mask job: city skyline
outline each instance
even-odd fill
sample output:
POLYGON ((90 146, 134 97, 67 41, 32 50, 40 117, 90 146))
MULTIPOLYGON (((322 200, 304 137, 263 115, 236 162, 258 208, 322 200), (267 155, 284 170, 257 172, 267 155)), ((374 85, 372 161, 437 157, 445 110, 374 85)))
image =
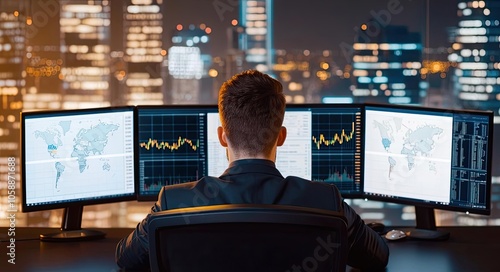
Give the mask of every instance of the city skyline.
MULTIPOLYGON (((16 54, 24 55, 24 62, 16 62, 19 69, 17 100, 9 103, 16 106, 13 110, 51 109, 131 104, 192 103, 214 103, 216 95, 207 95, 208 100, 173 101, 169 99, 171 93, 168 72, 169 50, 174 44, 173 38, 179 26, 187 28, 191 25, 206 28, 211 40, 203 52, 214 64, 206 63, 202 77, 213 81, 198 91, 214 93, 220 84, 240 69, 263 67, 284 83, 288 103, 317 103, 323 101, 322 96, 356 97, 356 76, 351 74, 357 53, 353 46, 359 37, 366 44, 375 42, 387 26, 402 26, 421 36, 422 67, 415 76, 426 82, 433 76, 425 73, 429 66, 452 66, 446 64, 453 42, 453 33, 459 28, 460 6, 485 7, 485 1, 433 3, 429 0, 411 1, 355 1, 356 3, 332 3, 324 0, 304 1, 265 0, 163 1, 54 1, 43 2, 21 1, 17 3, 3 3, 3 19, 21 24, 18 31, 24 31, 25 50, 16 45, 16 54), (251 33, 238 34, 239 46, 232 49, 228 41, 230 28, 246 27, 246 14, 241 3, 247 3, 248 7, 266 10, 272 5, 268 14, 248 14, 263 18, 250 22, 266 27, 257 30, 267 32, 259 37, 257 43, 266 43, 265 47, 245 48, 252 45, 241 42, 251 38, 251 33), (267 57, 266 65, 250 62, 248 57, 267 57), (94 18, 84 18, 86 4, 94 18), (88 30, 100 32, 95 38, 88 30), (244 57, 246 65, 238 65, 244 57), (445 9, 446 14, 435 14, 445 9), (98 46, 87 46, 90 41, 98 46), (95 82, 88 82, 91 76, 95 82)), ((456 96, 458 84, 452 84, 447 68, 439 71, 440 79, 428 90, 444 97, 456 96)), ((367 99, 382 91, 367 85, 367 99)), ((412 104, 426 103, 426 93, 422 92, 420 101, 413 99, 412 104)), ((455 101, 455 99, 433 99, 438 106, 444 101, 455 101)), ((5 48, 13 47, 13 43, 4 39, 5 48)), ((453 102, 446 105, 454 107, 459 105, 453 102)), ((247 31, 255 30, 249 25, 247 31)))
MULTIPOLYGON (((341 46, 353 43, 359 27, 371 19, 376 13, 384 24, 408 26, 409 31, 425 33, 426 29, 426 23, 428 23, 429 35, 423 37, 426 45, 433 47, 450 46, 447 28, 455 27, 458 20, 456 13, 457 3, 453 1, 429 1, 425 0, 413 1, 382 0, 372 1, 361 0, 345 2, 337 2, 321 0, 306 1, 302 0, 274 0, 274 48, 289 50, 331 50, 341 57, 341 46)), ((196 0, 180 1, 166 1, 166 23, 172 27, 178 24, 188 25, 205 23, 213 28, 212 36, 214 55, 223 55, 225 46, 225 28, 231 26, 231 21, 238 18, 238 5, 231 4, 238 1, 227 1, 221 0, 201 2, 196 0), (193 11, 192 7, 195 3, 201 7, 193 11)))
MULTIPOLYGON (((357 32, 356 28, 367 22, 376 14, 386 24, 407 26, 410 31, 426 34, 424 41, 431 47, 450 46, 447 28, 457 27, 458 18, 457 13, 457 1, 436 1, 420 0, 416 1, 382 0, 373 1, 361 0, 335 3, 331 1, 321 0, 315 0, 307 2, 303 0, 275 0, 273 24, 274 28, 274 48, 290 50, 339 50, 342 43, 353 44, 357 32), (430 33, 425 33, 427 24, 430 33)), ((164 3, 165 11, 163 12, 165 23, 164 35, 170 35, 178 23, 186 26, 193 24, 198 25, 203 23, 212 28, 213 54, 217 56, 223 55, 226 48, 226 28, 231 27, 232 20, 239 18, 237 1, 230 0, 201 1, 197 0, 171 0, 164 3), (195 3, 199 8, 192 8, 195 3)), ((53 37, 57 29, 52 26, 60 22, 45 11, 45 7, 37 2, 31 4, 31 15, 43 14, 43 19, 33 19, 33 28, 30 32, 30 38, 34 38, 40 45, 58 44, 58 40, 53 37)), ((111 19, 113 23, 120 25, 119 21, 123 11, 114 7, 120 6, 122 1, 110 2, 111 10, 111 19)), ((111 44, 116 43, 120 40, 112 39, 111 44)), ((112 38, 117 33, 111 33, 112 38)))
MULTIPOLYGON (((383 26, 388 25, 400 25, 407 26, 410 32, 422 32, 423 46, 432 48, 443 47, 450 47, 449 29, 457 27, 458 18, 456 13, 457 5, 456 1, 435 1, 421 0, 417 1, 379 0, 375 1, 357 0, 357 4, 350 2, 331 3, 331 1, 317 0, 306 2, 302 0, 274 0, 273 37, 274 49, 297 50, 332 50, 334 61, 340 65, 351 63, 348 46, 352 46, 361 25, 367 22, 373 17, 383 26), (355 11, 352 6, 357 6, 355 11)), ((224 56, 227 51, 227 28, 232 27, 232 21, 239 18, 237 1, 222 0, 208 1, 190 0, 186 1, 172 0, 162 4, 165 8, 163 12, 164 18, 163 36, 171 36, 178 23, 184 26, 205 24, 212 29, 211 37, 211 56, 224 56), (193 9, 195 3, 199 8, 193 9)), ((39 2, 31 3, 33 16, 41 11, 46 19, 33 21, 31 38, 34 44, 47 45, 59 45, 58 39, 53 39, 59 34, 58 21, 44 12, 44 8, 39 2)), ((111 10, 111 23, 117 27, 123 26, 122 18, 121 1, 110 2, 111 10)), ((110 32, 111 47, 115 49, 121 40, 121 34, 114 32, 110 32)), ((171 41, 165 39, 164 50, 172 45, 171 41)))

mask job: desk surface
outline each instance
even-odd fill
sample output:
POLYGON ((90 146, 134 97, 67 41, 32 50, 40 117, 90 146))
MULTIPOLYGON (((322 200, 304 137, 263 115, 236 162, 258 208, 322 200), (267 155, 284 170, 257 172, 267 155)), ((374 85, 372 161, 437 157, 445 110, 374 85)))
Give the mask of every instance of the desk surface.
POLYGON ((498 257, 498 253, 500 249, 500 227, 447 227, 438 229, 450 232, 450 238, 446 241, 434 241, 412 240, 412 239, 388 242, 390 250, 390 257, 387 271, 495 271, 499 271, 498 257))
MULTIPOLYGON (((498 271, 499 267, 498 260, 498 252, 500 252, 500 227, 447 227, 439 229, 451 232, 450 240, 444 241, 427 241, 407 239, 388 243, 390 248, 390 258, 387 271, 481 271, 498 271)), ((116 228, 108 229, 101 229, 107 234, 105 239, 91 241, 62 243, 56 242, 40 242, 37 238, 39 234, 53 232, 58 230, 47 228, 16 228, 16 265, 8 264, 7 247, 10 243, 6 242, 7 234, 7 228, 0 228, 0 271, 120 271, 114 261, 114 250, 118 241, 130 233, 131 229, 116 228)))

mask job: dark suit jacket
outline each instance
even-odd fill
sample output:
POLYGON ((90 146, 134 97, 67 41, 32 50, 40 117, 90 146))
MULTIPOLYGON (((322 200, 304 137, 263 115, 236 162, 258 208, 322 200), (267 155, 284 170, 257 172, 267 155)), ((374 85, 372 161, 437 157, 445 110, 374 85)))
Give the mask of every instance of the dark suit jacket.
MULTIPOLYGON (((290 177, 284 178, 276 168, 272 161, 254 159, 234 161, 219 178, 213 177, 205 177, 197 181, 162 188, 158 200, 152 208, 151 213, 168 209, 223 204, 241 204, 245 203, 262 204, 276 204, 308 207, 339 211, 347 218, 350 248, 348 258, 348 265, 365 270, 376 270, 385 268, 388 262, 389 250, 384 240, 376 233, 367 227, 356 212, 344 202, 338 190, 334 185, 318 182, 313 182, 297 177, 290 177)), ((117 246, 116 259, 118 266, 125 268, 143 268, 149 266, 147 227, 149 214, 128 237, 122 239, 117 246)))

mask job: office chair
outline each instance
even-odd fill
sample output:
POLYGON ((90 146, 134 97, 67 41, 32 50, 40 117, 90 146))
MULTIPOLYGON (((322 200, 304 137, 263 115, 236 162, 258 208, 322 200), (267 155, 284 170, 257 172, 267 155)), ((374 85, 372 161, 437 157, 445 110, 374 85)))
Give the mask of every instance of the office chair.
POLYGON ((219 272, 234 271, 345 271, 347 258, 347 228, 345 218, 335 212, 316 209, 291 206, 271 205, 229 204, 187 208, 163 211, 152 215, 148 226, 151 271, 215 271, 219 272))

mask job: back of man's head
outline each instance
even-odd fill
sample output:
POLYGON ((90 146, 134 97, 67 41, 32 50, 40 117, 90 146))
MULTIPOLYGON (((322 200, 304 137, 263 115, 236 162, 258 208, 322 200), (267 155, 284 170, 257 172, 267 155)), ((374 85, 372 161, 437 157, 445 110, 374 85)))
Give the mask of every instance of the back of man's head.
POLYGON ((268 155, 276 143, 279 132, 283 122, 286 103, 283 92, 283 88, 281 83, 267 75, 255 70, 248 70, 234 76, 223 84, 220 89, 218 105, 222 126, 230 143, 233 148, 246 153, 250 156, 254 156, 262 154, 268 155))

